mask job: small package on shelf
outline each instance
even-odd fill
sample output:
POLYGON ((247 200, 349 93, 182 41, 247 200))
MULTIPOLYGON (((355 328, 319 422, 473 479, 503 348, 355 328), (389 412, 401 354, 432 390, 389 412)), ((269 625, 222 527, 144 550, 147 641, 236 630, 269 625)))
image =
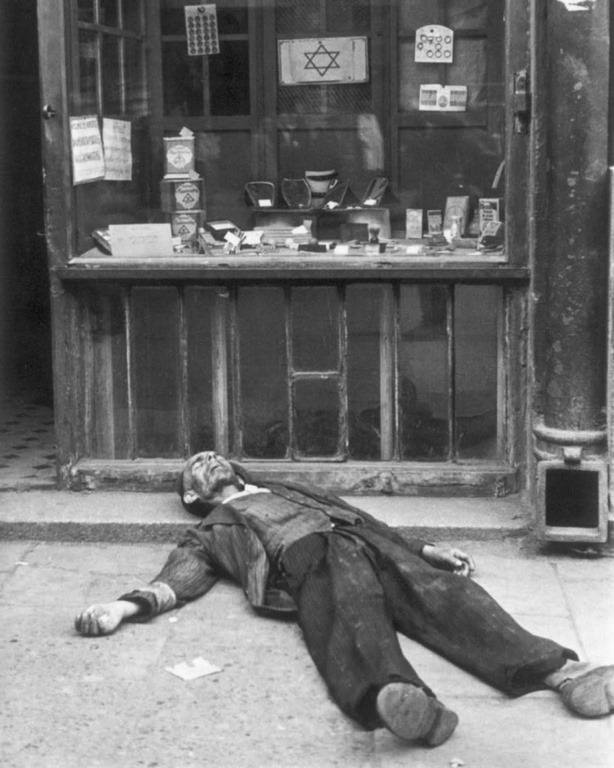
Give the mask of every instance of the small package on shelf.
POLYGON ((177 212, 171 214, 171 227, 172 235, 176 237, 180 237, 183 243, 189 243, 196 244, 198 237, 198 231, 204 216, 204 211, 200 210, 177 212))
POLYGON ((443 225, 442 211, 438 209, 427 210, 427 230, 429 235, 439 235, 442 233, 443 225))
POLYGON ((201 177, 197 176, 186 180, 180 179, 164 179, 160 181, 161 209, 166 212, 173 213, 178 211, 205 210, 205 199, 204 181, 201 177))
POLYGON ((195 155, 194 136, 191 132, 187 131, 176 137, 164 137, 164 178, 168 179, 175 178, 189 178, 195 174, 195 155))
POLYGON ((501 198, 479 198, 478 205, 479 233, 482 234, 488 222, 501 222, 501 213, 502 203, 501 198))
POLYGON ((470 207, 470 200, 469 196, 455 196, 447 197, 444 216, 443 228, 448 230, 452 228, 454 221, 460 222, 460 231, 457 235, 462 236, 466 234, 469 219, 470 207))
POLYGON ((423 235, 423 209, 406 209, 406 239, 421 239, 423 235))

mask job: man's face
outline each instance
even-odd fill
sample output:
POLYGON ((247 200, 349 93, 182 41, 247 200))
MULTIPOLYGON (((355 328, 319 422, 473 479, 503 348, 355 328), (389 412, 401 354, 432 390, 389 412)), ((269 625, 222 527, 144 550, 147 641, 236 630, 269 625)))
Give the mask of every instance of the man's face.
POLYGON ((183 472, 184 500, 190 503, 198 498, 204 501, 211 501, 226 485, 239 485, 239 481, 230 463, 224 457, 212 451, 197 453, 189 459, 183 472))

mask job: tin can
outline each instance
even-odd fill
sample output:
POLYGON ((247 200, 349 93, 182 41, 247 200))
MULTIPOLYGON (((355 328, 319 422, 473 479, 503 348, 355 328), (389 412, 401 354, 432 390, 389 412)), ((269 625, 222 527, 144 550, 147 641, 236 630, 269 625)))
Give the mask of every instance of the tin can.
POLYGON ((201 210, 205 210, 204 195, 204 181, 201 177, 187 180, 165 179, 161 180, 160 185, 161 207, 163 211, 171 213, 179 211, 201 210))
POLYGON ((188 177, 195 172, 195 144, 193 136, 164 137, 164 159, 165 177, 188 177))
POLYGON ((196 243, 198 238, 198 230, 202 223, 204 216, 204 211, 200 210, 178 212, 171 214, 171 228, 173 237, 180 237, 183 243, 196 243))

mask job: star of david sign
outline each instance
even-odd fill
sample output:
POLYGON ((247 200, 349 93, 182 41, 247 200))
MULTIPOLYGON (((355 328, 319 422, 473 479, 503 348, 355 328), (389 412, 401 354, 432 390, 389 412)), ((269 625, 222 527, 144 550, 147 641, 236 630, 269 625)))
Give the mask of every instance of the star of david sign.
POLYGON ((305 52, 304 55, 307 59, 307 63, 304 68, 306 70, 316 70, 321 77, 326 75, 329 70, 341 68, 337 61, 340 51, 329 51, 321 41, 315 51, 309 52, 305 52))

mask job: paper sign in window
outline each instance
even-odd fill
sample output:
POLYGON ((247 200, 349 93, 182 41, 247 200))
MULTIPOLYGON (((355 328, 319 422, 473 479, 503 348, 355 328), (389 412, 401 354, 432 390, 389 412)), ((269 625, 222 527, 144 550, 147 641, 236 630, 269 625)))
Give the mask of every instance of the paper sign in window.
POLYGON ((107 118, 103 118, 103 137, 105 164, 105 180, 120 181, 130 181, 132 177, 131 123, 127 121, 107 118))
POLYGON ((338 84, 367 82, 368 78, 367 41, 365 37, 338 37, 333 38, 315 38, 278 41, 279 73, 280 85, 290 85, 318 83, 334 83, 338 84))
POLYGON ((95 181, 104 178, 105 172, 105 164, 102 140, 97 115, 79 116, 70 117, 70 133, 73 179, 74 185, 95 181))

